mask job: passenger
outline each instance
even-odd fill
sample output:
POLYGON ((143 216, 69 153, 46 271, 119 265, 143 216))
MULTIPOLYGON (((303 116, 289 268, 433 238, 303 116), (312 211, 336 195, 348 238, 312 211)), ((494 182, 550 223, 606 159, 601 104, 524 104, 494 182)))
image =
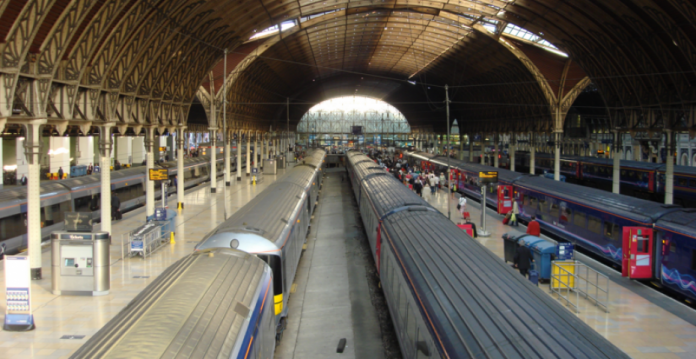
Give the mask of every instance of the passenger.
POLYGON ((537 223, 536 218, 535 216, 531 216, 531 220, 528 224, 526 233, 535 236, 540 236, 540 226, 538 222, 537 223))
POLYGON ((421 182, 419 177, 419 179, 414 181, 415 182, 413 186, 414 189, 417 194, 421 197, 422 197, 422 191, 423 187, 421 182))
POLYGON ((88 176, 90 173, 91 175, 93 171, 93 167, 92 163, 90 163, 87 168, 87 172, 88 176))
POLYGON ((509 225, 512 226, 518 226, 518 222, 517 218, 519 214, 519 207, 517 201, 514 201, 513 199, 513 207, 511 212, 512 214, 510 218, 509 225))
POLYGON ((436 191, 437 187, 436 177, 432 176, 432 173, 430 173, 428 179, 431 191, 431 194, 434 195, 436 191))
POLYGON ((441 172, 439 178, 438 188, 441 188, 446 182, 444 172, 441 172))
POLYGON ((435 191, 437 191, 441 186, 440 177, 436 175, 433 176, 433 177, 435 184, 435 191))
POLYGON ((467 219, 467 218, 464 214, 466 211, 466 205, 467 201, 465 196, 461 196, 458 203, 457 208, 459 211, 463 219, 467 219))
POLYGON ((21 185, 26 186, 27 184, 27 177, 24 175, 22 175, 22 177, 20 181, 21 185))
POLYGON ((518 246, 517 251, 514 257, 514 266, 519 269, 520 274, 527 277, 528 271, 531 266, 531 262, 534 261, 533 257, 529 248, 523 245, 522 242, 518 242, 518 246))
POLYGON ((121 202, 117 195, 113 195, 111 199, 111 213, 112 221, 120 219, 120 215, 119 210, 121 202))
POLYGON ((63 178, 64 173, 62 167, 59 167, 58 174, 58 179, 60 180, 64 179, 63 178))

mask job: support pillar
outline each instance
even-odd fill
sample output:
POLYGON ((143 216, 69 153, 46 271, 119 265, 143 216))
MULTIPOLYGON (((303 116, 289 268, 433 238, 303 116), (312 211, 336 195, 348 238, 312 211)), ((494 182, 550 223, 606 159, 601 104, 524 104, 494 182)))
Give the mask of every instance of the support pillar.
POLYGON ((243 135, 242 131, 239 131, 236 144, 236 159, 237 169, 236 173, 237 181, 241 181, 242 179, 241 175, 242 175, 242 139, 243 135))
POLYGON ((225 131, 223 140, 225 145, 224 164, 224 176, 225 186, 231 186, 231 170, 230 165, 231 155, 230 150, 231 152, 230 143, 231 139, 230 138, 229 131, 225 131))
POLYGON ((473 162, 473 155, 474 138, 473 136, 469 136, 469 162, 473 162))
POLYGON ((494 145, 494 167, 497 168, 499 167, 499 146, 498 142, 499 138, 497 133, 493 135, 494 145))
POLYGON ((665 190, 665 204, 673 204, 673 197, 674 175, 674 151, 672 137, 672 130, 665 130, 666 142, 666 167, 665 190))
POLYGON ((100 165, 101 187, 101 201, 100 205, 101 223, 101 231, 107 232, 111 236, 111 185, 110 181, 111 177, 110 173, 111 157, 113 142, 111 131, 113 124, 106 124, 99 127, 99 147, 100 165))
POLYGON ((184 191, 185 187, 184 162, 184 152, 186 144, 185 136, 185 132, 186 126, 179 126, 177 129, 177 138, 176 136, 177 144, 177 188, 176 186, 177 194, 177 208, 183 211, 184 207, 184 201, 185 195, 184 191))
POLYGON ((253 168, 259 168, 259 163, 258 165, 260 155, 259 157, 258 137, 258 132, 256 132, 254 138, 254 144, 253 163, 253 168))
POLYGON ((155 203, 155 182, 149 179, 149 173, 150 169, 154 169, 155 127, 149 127, 145 129, 146 131, 145 143, 146 155, 146 173, 148 173, 146 177, 146 217, 148 218, 154 215, 155 203))
POLYGON ((556 181, 560 181, 560 161, 561 143, 561 139, 562 133, 558 132, 554 132, 554 180, 556 181))
POLYGON ((210 135, 211 156, 210 157, 211 161, 210 182, 210 193, 216 193, 217 183, 217 176, 216 159, 217 147, 216 149, 217 143, 217 133, 218 127, 209 127, 210 135))
POLYGON ((531 132, 529 138, 529 150, 530 154, 529 169, 529 173, 533 175, 535 174, 535 151, 534 136, 531 132))
POLYGON ((41 227, 40 186, 40 164, 41 144, 41 127, 48 122, 44 119, 39 120, 33 120, 24 125, 26 136, 24 142, 24 151, 28 169, 27 180, 27 244, 30 263, 30 272, 32 280, 40 280, 42 277, 41 227))
POLYGON ((620 194, 620 162, 621 152, 620 135, 618 131, 614 131, 614 135, 612 152, 613 158, 613 165, 612 188, 612 193, 620 194))
POLYGON ((510 135, 509 151, 510 171, 515 172, 515 162, 517 142, 516 140, 516 136, 514 133, 510 135))
POLYGON ((264 138, 264 134, 262 132, 260 142, 260 158, 258 168, 262 168, 263 166, 264 161, 266 157, 265 154, 264 138))
POLYGON ((251 143, 250 138, 250 133, 247 133, 246 146, 246 176, 249 177, 250 175, 251 163, 250 165, 251 160, 251 156, 250 147, 251 143))

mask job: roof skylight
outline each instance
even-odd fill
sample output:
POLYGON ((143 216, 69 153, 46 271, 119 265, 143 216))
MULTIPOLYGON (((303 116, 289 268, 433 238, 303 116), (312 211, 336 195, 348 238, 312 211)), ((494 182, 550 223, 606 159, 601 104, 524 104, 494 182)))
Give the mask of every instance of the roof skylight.
POLYGON ((568 55, 560 50, 550 42, 544 39, 540 36, 535 34, 528 30, 522 28, 510 23, 509 22, 503 31, 503 33, 511 37, 521 39, 533 44, 541 48, 565 57, 568 57, 568 55))

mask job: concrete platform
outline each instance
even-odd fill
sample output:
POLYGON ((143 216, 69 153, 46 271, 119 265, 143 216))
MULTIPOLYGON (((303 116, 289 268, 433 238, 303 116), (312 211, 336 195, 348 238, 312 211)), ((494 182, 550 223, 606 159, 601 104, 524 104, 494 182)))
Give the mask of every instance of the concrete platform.
MULTIPOLYGON (((224 220, 225 203, 228 217, 247 203, 287 170, 279 170, 278 175, 267 175, 263 183, 255 186, 249 185, 247 181, 233 181, 233 185, 227 188, 227 199, 223 201, 224 180, 217 181, 217 193, 211 195, 209 183, 186 191, 185 210, 177 214, 176 221, 176 244, 165 246, 146 259, 140 257, 122 258, 120 243, 123 234, 143 224, 145 219, 145 209, 141 208, 125 214, 123 220, 112 223, 113 232, 111 251, 111 290, 109 295, 97 297, 85 296, 56 296, 51 293, 51 262, 49 249, 44 247, 43 260, 43 280, 32 282, 32 306, 37 329, 27 332, 14 332, 0 331, 0 358, 66 358, 84 343, 123 308, 167 267, 193 250, 195 244, 224 220), (60 339, 65 336, 71 339, 60 339)), ((4 314, 6 308, 4 264, 0 260, 0 310, 4 314)), ((175 195, 168 198, 171 205, 176 203, 175 195)))
MULTIPOLYGON (((578 317, 632 357, 638 359, 659 359, 696 358, 696 314, 695 310, 638 282, 621 277, 620 273, 576 252, 576 259, 609 276, 612 281, 609 288, 609 314, 581 298, 578 317)), ((514 229, 526 232, 526 227, 521 224, 516 228, 502 224, 502 217, 489 208, 487 212, 487 229, 492 234, 487 238, 477 238, 481 243, 502 258, 503 254, 503 234, 514 229)), ((423 192, 423 198, 446 215, 449 203, 452 221, 459 224, 462 219, 456 207, 460 195, 455 195, 454 199, 443 190, 438 191, 434 196, 427 187, 423 192)), ((469 198, 467 202, 467 209, 476 225, 480 229, 480 204, 469 198)), ((541 288, 550 295, 549 284, 540 284, 541 288)), ((569 306, 568 311, 574 311, 569 306)))
POLYGON ((359 218, 348 181, 340 178, 345 175, 345 167, 327 170, 307 242, 289 301, 288 325, 280 344, 276 347, 276 359, 300 358, 304 359, 345 358, 383 358, 384 351, 376 312, 371 302, 365 268, 370 260, 363 255, 359 240, 363 235, 357 222, 359 218), (335 353, 340 338, 346 338, 347 344, 343 354, 335 353))

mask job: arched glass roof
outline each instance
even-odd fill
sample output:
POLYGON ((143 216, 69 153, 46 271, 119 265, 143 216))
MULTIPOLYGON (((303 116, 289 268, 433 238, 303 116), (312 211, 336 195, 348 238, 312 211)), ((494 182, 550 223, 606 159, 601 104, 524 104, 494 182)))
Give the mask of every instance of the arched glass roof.
POLYGON ((404 115, 394 107, 383 101, 361 96, 345 96, 323 101, 310 109, 301 119, 297 128, 297 132, 302 133, 353 133, 353 127, 362 126, 362 134, 375 133, 410 133, 410 127, 404 115))

